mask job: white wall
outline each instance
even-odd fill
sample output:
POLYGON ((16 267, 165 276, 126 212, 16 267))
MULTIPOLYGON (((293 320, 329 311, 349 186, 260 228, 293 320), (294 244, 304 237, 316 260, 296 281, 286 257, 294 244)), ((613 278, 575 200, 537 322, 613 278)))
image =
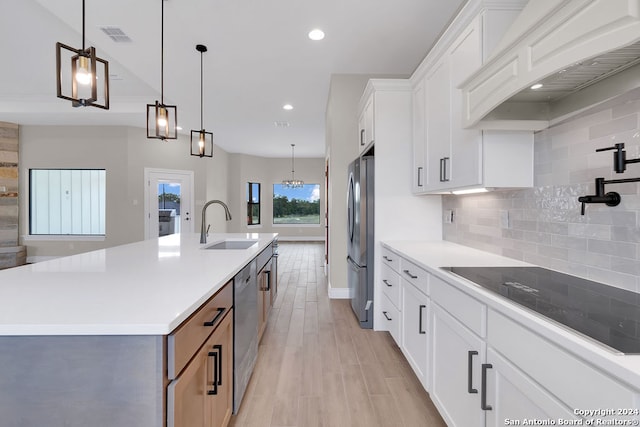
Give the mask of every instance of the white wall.
POLYGON ((229 154, 229 184, 230 206, 233 216, 228 231, 239 232, 252 232, 279 233, 281 240, 308 239, 323 240, 325 233, 323 216, 325 211, 324 158, 295 158, 295 177, 302 180, 307 184, 320 184, 320 201, 321 221, 319 225, 301 226, 273 226, 273 184, 278 184, 291 177, 291 158, 269 158, 259 157, 242 154, 229 154), (246 186, 248 182, 261 183, 261 224, 257 226, 248 226, 246 215, 246 186))
MULTIPOLYGON (((148 140, 144 129, 120 127, 74 126, 20 126, 20 195, 20 207, 21 217, 20 226, 21 244, 26 244, 29 257, 63 256, 138 241, 144 239, 144 168, 194 170, 195 211, 193 217, 196 224, 200 225, 200 211, 205 199, 214 198, 228 200, 226 180, 227 153, 216 147, 215 158, 202 158, 190 156, 188 137, 181 136, 177 141, 148 140), (30 168, 98 168, 107 170, 107 190, 106 235, 104 241, 60 240, 25 240, 23 236, 28 234, 28 172, 30 168)), ((223 215, 207 216, 214 229, 223 231, 227 228, 223 215)))
POLYGON ((347 221, 346 217, 347 205, 347 165, 359 155, 358 140, 358 119, 357 115, 358 103, 369 78, 367 75, 332 75, 326 111, 326 156, 329 166, 329 186, 328 190, 329 210, 329 255, 328 272, 330 289, 347 289, 347 221))

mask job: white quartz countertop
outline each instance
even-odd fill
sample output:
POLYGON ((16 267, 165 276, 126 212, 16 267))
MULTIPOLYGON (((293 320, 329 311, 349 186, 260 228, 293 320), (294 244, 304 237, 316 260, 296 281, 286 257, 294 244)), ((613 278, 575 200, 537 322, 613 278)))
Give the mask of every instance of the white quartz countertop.
POLYGON ((446 241, 383 241, 382 245, 396 252, 452 285, 487 305, 487 307, 511 318, 567 351, 583 359, 618 378, 635 389, 640 391, 640 354, 624 355, 576 331, 506 299, 478 285, 440 268, 443 267, 469 267, 534 266, 524 262, 446 241))
POLYGON ((241 269, 273 241, 277 234, 267 233, 239 234, 209 234, 206 245, 199 244, 199 234, 177 234, 0 271, 0 335, 167 335, 212 296, 241 269), (202 248, 218 241, 256 239, 256 244, 247 249, 211 250, 202 248))

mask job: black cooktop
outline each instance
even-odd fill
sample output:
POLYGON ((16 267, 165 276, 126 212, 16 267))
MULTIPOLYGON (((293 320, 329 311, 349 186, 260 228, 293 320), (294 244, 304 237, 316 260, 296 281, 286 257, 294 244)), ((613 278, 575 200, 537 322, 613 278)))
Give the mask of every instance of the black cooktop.
POLYGON ((620 352, 628 354, 640 354, 640 294, 539 267, 442 267, 444 269, 473 282, 502 296, 588 336, 620 352))

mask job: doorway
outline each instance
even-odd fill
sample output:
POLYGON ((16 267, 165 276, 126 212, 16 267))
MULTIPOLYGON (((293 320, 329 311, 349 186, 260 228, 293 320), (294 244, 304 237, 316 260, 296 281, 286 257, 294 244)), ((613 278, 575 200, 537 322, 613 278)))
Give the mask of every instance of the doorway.
POLYGON ((145 168, 145 239, 149 239, 177 233, 190 233, 194 231, 192 216, 193 208, 193 184, 194 176, 193 171, 170 170, 145 168))

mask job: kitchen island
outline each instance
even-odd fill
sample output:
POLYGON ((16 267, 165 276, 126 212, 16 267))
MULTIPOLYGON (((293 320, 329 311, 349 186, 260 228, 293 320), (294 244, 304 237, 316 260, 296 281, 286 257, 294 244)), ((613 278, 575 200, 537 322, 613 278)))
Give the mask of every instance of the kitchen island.
POLYGON ((272 243, 277 234, 210 234, 207 245, 199 244, 199 234, 173 235, 29 265, 0 272, 0 412, 3 426, 158 426, 167 425, 168 352, 168 337, 231 281, 236 274, 272 243), (248 249, 205 249, 223 240, 239 241, 256 240, 248 249))

